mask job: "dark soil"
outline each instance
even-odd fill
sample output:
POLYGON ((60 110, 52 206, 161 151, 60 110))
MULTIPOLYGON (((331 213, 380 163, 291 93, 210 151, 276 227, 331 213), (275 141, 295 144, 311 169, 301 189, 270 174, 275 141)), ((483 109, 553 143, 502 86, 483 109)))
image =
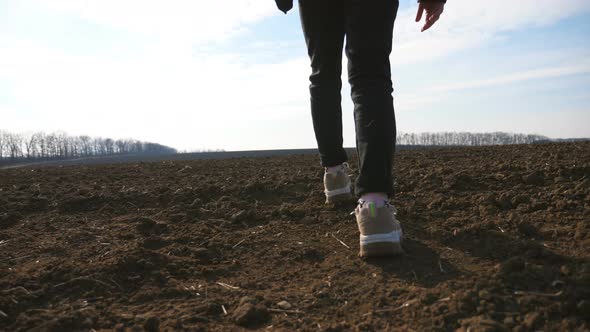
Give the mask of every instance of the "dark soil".
POLYGON ((358 259, 358 232, 351 214, 355 202, 336 207, 324 206, 322 172, 316 156, 275 157, 83 166, 0 169, 0 331, 178 330, 211 331, 241 330, 368 331, 395 330, 422 331, 557 331, 590 330, 590 143, 563 143, 537 145, 400 151, 396 157, 396 207, 406 235, 405 257, 364 260, 358 259))

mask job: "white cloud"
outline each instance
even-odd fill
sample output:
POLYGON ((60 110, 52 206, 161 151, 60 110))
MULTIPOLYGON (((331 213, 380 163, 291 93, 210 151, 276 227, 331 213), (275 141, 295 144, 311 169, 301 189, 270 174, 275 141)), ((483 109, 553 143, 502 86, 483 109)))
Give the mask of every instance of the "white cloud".
POLYGON ((574 65, 535 69, 535 70, 522 71, 498 76, 489 79, 485 79, 463 82, 441 85, 430 89, 431 92, 435 92, 442 93, 451 91, 478 88, 483 88, 509 84, 525 81, 540 79, 545 79, 580 74, 586 74, 590 73, 590 62, 586 61, 585 63, 574 65))
POLYGON ((423 22, 415 24, 416 6, 399 12, 394 33, 394 51, 391 58, 393 66, 426 61, 446 56, 458 51, 479 46, 505 32, 522 28, 536 27, 554 23, 564 18, 590 11, 590 1, 584 0, 570 0, 557 2, 553 0, 496 0, 490 1, 454 0, 448 1, 441 19, 431 29, 425 32, 420 32, 423 22))
POLYGON ((169 0, 163 1, 151 0, 26 0, 22 5, 31 8, 37 8, 41 5, 52 11, 81 18, 97 24, 126 30, 172 41, 185 42, 203 42, 214 41, 228 38, 247 25, 255 22, 276 13, 276 9, 270 0, 245 0, 219 1, 197 0, 169 0))
MULTIPOLYGON (((45 48, 29 42, 0 43, 0 79, 10 82, 12 93, 20 108, 30 110, 31 117, 25 121, 11 121, 10 127, 20 127, 22 131, 63 129, 73 133, 136 138, 161 142, 185 149, 200 147, 235 149, 247 149, 252 140, 237 140, 239 134, 252 129, 259 141, 264 132, 263 121, 271 117, 277 120, 278 126, 290 126, 294 110, 292 104, 307 100, 307 59, 301 58, 277 64, 249 64, 233 61, 231 56, 208 57, 196 59, 182 50, 156 47, 140 58, 114 59, 90 56, 74 56, 60 50, 45 48)), ((307 125, 307 106, 299 108, 306 117, 299 120, 307 125)), ((266 144, 279 144, 270 139, 266 144)))
POLYGON ((489 132, 500 131, 530 134, 539 134, 554 138, 590 137, 590 127, 586 124, 590 122, 590 109, 566 109, 549 112, 543 111, 517 111, 499 115, 494 112, 467 112, 450 109, 443 112, 430 111, 425 113, 415 112, 410 112, 399 114, 398 119, 398 130, 406 129, 409 123, 413 123, 413 132, 461 131, 482 132, 489 132))
POLYGON ((11 105, 4 105, 0 104, 0 120, 2 123, 0 130, 21 131, 24 126, 26 126, 25 122, 22 116, 23 115, 19 116, 17 109, 11 105))

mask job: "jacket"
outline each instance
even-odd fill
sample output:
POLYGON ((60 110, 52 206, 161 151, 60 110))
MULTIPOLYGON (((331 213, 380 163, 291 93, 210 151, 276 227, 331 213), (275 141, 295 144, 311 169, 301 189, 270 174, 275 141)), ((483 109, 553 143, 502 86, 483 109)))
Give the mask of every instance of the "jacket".
MULTIPOLYGON (((278 8, 280 10, 286 14, 288 11, 292 9, 293 5, 293 0, 275 0, 278 8)), ((418 2, 432 2, 434 1, 446 3, 446 0, 418 0, 418 2)))
POLYGON ((286 14, 293 6, 293 0, 275 0, 277 5, 278 9, 282 11, 286 14))

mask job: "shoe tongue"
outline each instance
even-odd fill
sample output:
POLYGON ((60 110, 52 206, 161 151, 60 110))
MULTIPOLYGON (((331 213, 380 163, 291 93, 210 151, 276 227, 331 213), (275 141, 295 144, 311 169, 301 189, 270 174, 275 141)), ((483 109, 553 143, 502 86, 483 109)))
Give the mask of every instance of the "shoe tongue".
POLYGON ((338 165, 338 166, 331 167, 327 167, 325 168, 325 172, 329 174, 334 174, 343 169, 342 165, 338 165))
POLYGON ((360 200, 357 202, 361 205, 365 205, 369 206, 369 203, 377 208, 385 207, 384 206, 386 205, 387 201, 383 200, 373 201, 372 199, 371 201, 365 200, 360 200))

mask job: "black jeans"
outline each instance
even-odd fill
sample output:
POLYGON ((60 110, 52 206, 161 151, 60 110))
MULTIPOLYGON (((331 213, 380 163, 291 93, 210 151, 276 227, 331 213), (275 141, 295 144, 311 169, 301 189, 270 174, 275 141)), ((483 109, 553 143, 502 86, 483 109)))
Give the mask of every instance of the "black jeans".
POLYGON ((357 150, 359 157, 359 175, 356 181, 355 192, 358 196, 370 192, 386 192, 390 197, 393 193, 392 166, 395 147, 396 129, 392 95, 393 91, 389 58, 391 52, 393 27, 399 4, 399 0, 299 0, 300 15, 304 34, 311 62, 312 72, 310 79, 311 109, 314 128, 322 166, 327 167, 334 166, 347 161, 347 155, 343 148, 341 94, 342 53, 344 47, 348 62, 348 76, 354 108, 357 150))

